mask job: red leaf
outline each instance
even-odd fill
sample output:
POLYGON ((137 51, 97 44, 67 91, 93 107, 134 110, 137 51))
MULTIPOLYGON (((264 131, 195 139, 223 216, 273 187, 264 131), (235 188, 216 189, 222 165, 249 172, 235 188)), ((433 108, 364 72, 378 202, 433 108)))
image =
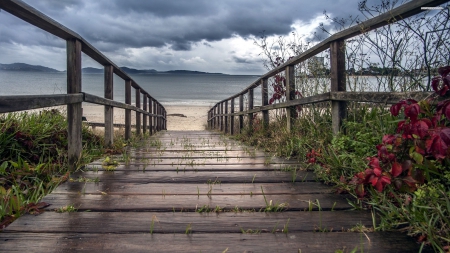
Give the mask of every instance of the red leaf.
POLYGON ((400 175, 403 171, 402 167, 398 162, 394 162, 391 169, 391 175, 394 177, 396 177, 400 175))
POLYGON ((432 124, 430 120, 425 118, 420 120, 419 120, 411 124, 411 133, 409 134, 414 134, 418 136, 423 139, 424 137, 428 135, 428 131, 429 127, 431 127, 432 124))
POLYGON ((379 163, 379 159, 375 157, 369 157, 367 158, 369 161, 369 167, 374 168, 378 168, 380 167, 379 163))
POLYGON ((404 100, 400 101, 399 103, 395 104, 390 107, 390 111, 393 116, 398 116, 399 112, 401 109, 406 103, 406 101, 404 100))
POLYGON ((392 135, 384 135, 382 139, 382 143, 385 144, 393 144, 396 139, 396 136, 391 134, 392 135))
POLYGON ((420 108, 419 104, 415 103, 408 105, 405 108, 405 115, 413 121, 417 120, 418 115, 420 112, 420 108))

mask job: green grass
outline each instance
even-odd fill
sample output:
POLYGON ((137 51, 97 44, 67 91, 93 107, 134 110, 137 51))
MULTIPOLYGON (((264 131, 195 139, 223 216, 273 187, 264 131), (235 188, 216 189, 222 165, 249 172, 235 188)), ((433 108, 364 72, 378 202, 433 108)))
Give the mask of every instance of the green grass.
MULTIPOLYGON (((33 113, 25 112, 4 114, 0 116, 0 227, 3 227, 24 213, 28 212, 27 206, 32 206, 39 202, 41 198, 52 191, 57 185, 69 179, 69 172, 67 161, 67 123, 65 115, 56 110, 45 110, 39 113, 33 113)), ((112 154, 123 153, 124 147, 130 144, 137 143, 136 138, 130 143, 125 142, 123 138, 116 136, 114 147, 105 147, 103 138, 97 135, 85 125, 82 129, 82 140, 83 150, 78 164, 78 168, 100 157, 105 153, 112 154)), ((84 181, 97 181, 94 179, 78 179, 84 181)))
MULTIPOLYGON (((257 124, 261 121, 256 120, 253 129, 245 129, 233 138, 271 153, 274 155, 298 160, 305 168, 314 172, 320 181, 334 186, 337 192, 349 193, 355 196, 351 204, 358 209, 373 209, 380 220, 375 229, 383 231, 401 229, 417 239, 422 243, 432 247, 436 251, 442 251, 443 247, 450 247, 450 197, 450 171, 446 168, 439 168, 445 173, 438 175, 433 175, 434 179, 423 185, 415 192, 406 192, 400 193, 390 184, 382 194, 373 190, 363 200, 356 199, 355 186, 350 183, 356 173, 365 171, 368 163, 366 158, 377 155, 376 145, 380 144, 385 134, 395 133, 400 118, 391 116, 388 106, 381 104, 366 104, 348 103, 348 117, 343 123, 341 134, 333 136, 331 129, 331 113, 329 103, 312 105, 304 108, 300 117, 294 121, 293 131, 289 134, 286 130, 286 119, 281 115, 265 129, 257 124), (307 154, 314 149, 318 154, 316 164, 308 164, 307 154)), ((265 211, 279 210, 280 205, 274 205, 265 198, 266 206, 265 211)), ((310 201, 307 210, 321 209, 319 202, 310 201)), ((292 181, 296 180, 296 170, 287 168, 282 170, 292 172, 292 181)))

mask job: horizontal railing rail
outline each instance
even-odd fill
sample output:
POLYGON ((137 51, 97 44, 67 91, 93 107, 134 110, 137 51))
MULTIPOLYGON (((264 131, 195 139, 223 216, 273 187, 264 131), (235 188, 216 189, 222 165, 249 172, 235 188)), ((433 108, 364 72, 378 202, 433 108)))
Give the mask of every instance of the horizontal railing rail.
POLYGON ((3 113, 65 105, 67 105, 68 137, 68 157, 70 167, 75 168, 82 151, 81 131, 82 127, 82 103, 87 102, 105 106, 105 145, 113 145, 114 120, 113 107, 125 109, 125 139, 129 139, 131 135, 131 111, 136 112, 136 135, 149 131, 150 135, 157 131, 166 130, 166 110, 162 105, 113 62, 78 34, 25 3, 19 0, 0 0, 0 8, 25 21, 37 27, 66 41, 67 45, 67 94, 55 95, 0 96, 0 113, 3 113), (83 92, 81 82, 81 56, 82 52, 104 66, 104 98, 83 92), (113 90, 113 77, 114 73, 125 81, 125 103, 114 101, 113 90), (131 106, 132 88, 135 88, 135 106, 131 106))
POLYGON ((239 93, 217 102, 208 112, 207 121, 209 129, 219 129, 231 134, 235 134, 234 117, 239 116, 238 130, 241 131, 244 126, 244 116, 247 115, 249 128, 253 123, 253 113, 262 112, 262 122, 264 126, 269 124, 269 110, 286 108, 287 131, 291 131, 292 126, 295 116, 295 106, 323 102, 331 101, 332 121, 332 129, 335 134, 339 132, 342 122, 347 113, 347 102, 370 102, 391 104, 405 97, 424 98, 431 93, 417 92, 404 93, 380 92, 346 92, 345 49, 345 40, 397 21, 410 17, 426 10, 422 7, 435 7, 447 2, 449 0, 414 0, 406 3, 390 11, 341 31, 331 36, 299 55, 292 58, 286 62, 263 75, 239 93), (295 99, 295 79, 294 72, 295 66, 328 49, 330 50, 330 77, 331 81, 330 92, 303 98, 295 99), (284 71, 286 81, 286 102, 269 105, 268 94, 268 79, 284 71), (261 87, 261 106, 254 108, 254 91, 256 87, 261 87), (235 112, 235 101, 238 97, 239 101, 239 112, 235 112), (247 95, 247 107, 244 111, 244 95, 247 95))

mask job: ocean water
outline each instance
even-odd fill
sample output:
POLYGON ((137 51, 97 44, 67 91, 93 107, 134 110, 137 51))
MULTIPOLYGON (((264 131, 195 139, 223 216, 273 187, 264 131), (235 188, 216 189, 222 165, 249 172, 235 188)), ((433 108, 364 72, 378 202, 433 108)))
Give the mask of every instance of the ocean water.
MULTIPOLYGON (((239 92, 258 79, 258 76, 240 75, 191 74, 138 74, 136 75, 130 75, 138 84, 163 105, 188 105, 211 106, 217 102, 233 95, 239 92)), ((20 72, 22 71, 0 71, 0 95, 30 95, 53 94, 66 94, 66 73, 20 72)), ((88 93, 103 97, 104 93, 103 74, 88 74, 82 73, 82 91, 88 93)), ((114 100, 125 102, 125 81, 114 75, 114 100)), ((134 89, 132 89, 132 103, 134 103, 134 89)))

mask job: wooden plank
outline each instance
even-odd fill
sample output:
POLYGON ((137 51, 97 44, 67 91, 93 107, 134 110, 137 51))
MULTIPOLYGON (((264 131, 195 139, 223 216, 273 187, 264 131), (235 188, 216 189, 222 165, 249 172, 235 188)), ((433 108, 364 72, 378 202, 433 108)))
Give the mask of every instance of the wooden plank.
POLYGON ((144 184, 161 183, 196 183, 200 184, 223 183, 280 183, 284 182, 287 183, 296 182, 315 181, 316 179, 313 173, 300 171, 294 174, 276 171, 244 171, 240 172, 218 171, 184 171, 182 166, 179 166, 178 174, 171 171, 150 171, 150 164, 146 169, 139 171, 134 170, 126 171, 98 171, 76 172, 71 175, 71 180, 76 181, 107 182, 111 181, 123 183, 140 183, 144 184))
MULTIPOLYGON (((74 170, 76 169, 82 150, 82 102, 78 103, 67 105, 68 138, 67 136, 68 144, 68 161, 69 169, 74 170)), ((66 41, 67 65, 67 94, 80 94, 82 90, 81 75, 81 49, 82 45, 79 40, 70 39, 66 41)))
POLYGON ((154 183, 150 184, 130 183, 119 183, 112 181, 100 182, 96 183, 92 182, 68 182, 53 190, 51 194, 62 194, 77 193, 98 195, 102 194, 115 195, 157 195, 161 196, 166 194, 169 195, 223 195, 227 194, 232 195, 262 195, 262 186, 265 196, 288 194, 316 194, 331 193, 334 191, 331 187, 318 182, 275 183, 253 183, 241 184, 237 183, 225 184, 208 184, 204 183, 198 184, 193 183, 189 184, 171 183, 154 183))
MULTIPOLYGON (((108 105, 105 105, 104 109, 105 129, 104 136, 105 140, 105 145, 111 147, 113 144, 114 128, 113 124, 114 120, 113 107, 108 105)), ((107 99, 113 100, 113 66, 109 65, 106 65, 104 71, 104 97, 107 99)))
POLYGON ((337 232, 324 233, 316 232, 300 232, 284 234, 280 233, 272 234, 268 233, 256 234, 214 233, 215 234, 197 233, 192 226, 192 234, 150 234, 149 230, 145 233, 116 234, 112 233, 103 234, 87 233, 21 233, 19 238, 17 233, 0 233, 0 239, 3 251, 8 252, 115 252, 123 253, 144 252, 150 251, 155 252, 238 252, 304 252, 327 253, 339 250, 352 250, 356 248, 359 252, 381 253, 392 252, 419 252, 420 246, 404 235, 390 232, 378 233, 359 233, 337 232))
MULTIPOLYGON (((290 174, 296 173, 297 177, 306 178, 306 180, 316 180, 312 172, 308 171, 303 171, 302 165, 292 165, 276 164, 272 165, 256 164, 226 164, 204 165, 195 165, 193 166, 189 165, 155 164, 156 165, 145 163, 132 163, 130 162, 125 164, 121 164, 115 167, 115 171, 144 171, 144 170, 148 172, 153 171, 162 171, 183 172, 187 171, 194 172, 202 172, 207 171, 216 172, 221 171, 225 172, 238 171, 245 172, 250 171, 284 171, 289 168, 289 169, 296 170, 295 172, 289 171, 290 174)), ((101 165, 100 161, 99 163, 93 163, 85 166, 83 170, 101 171, 105 170, 101 165)))
POLYGON ((63 94, 59 95, 31 95, 9 96, 0 96, 0 113, 14 112, 18 111, 36 109, 48 107, 64 105, 71 104, 75 104, 83 102, 83 94, 63 94))
POLYGON ((267 206, 265 199, 269 202, 272 201, 272 206, 281 207, 287 211, 297 211, 318 210, 318 206, 313 204, 318 202, 323 211, 336 210, 348 210, 352 209, 347 200, 351 196, 331 194, 307 194, 285 195, 272 195, 268 196, 256 195, 251 196, 245 195, 219 195, 209 196, 201 195, 197 196, 189 195, 167 195, 162 196, 150 195, 91 195, 74 193, 76 194, 50 194, 43 198, 42 201, 51 204, 46 210, 54 210, 68 205, 72 205, 80 211, 103 212, 117 211, 124 212, 141 212, 145 211, 150 212, 193 212, 204 206, 215 207, 219 206, 225 211, 232 211, 237 207, 243 210, 259 211, 264 210, 267 206))
POLYGON ((200 165, 218 165, 226 163, 227 164, 250 165, 258 165, 256 164, 265 165, 271 164, 278 165, 284 165, 288 166, 298 163, 296 161, 292 161, 284 160, 278 158, 274 158, 271 160, 267 160, 263 158, 197 158, 190 159, 180 158, 167 158, 138 157, 126 159, 130 164, 143 164, 149 166, 165 165, 182 166, 192 166, 192 167, 200 165))
MULTIPOLYGON (((105 234, 111 231, 115 233, 149 233, 153 221, 153 234, 183 234, 190 223, 194 233, 241 233, 250 229, 264 233, 282 233, 284 225, 288 224, 289 233, 298 232, 346 231, 359 225, 371 228, 373 224, 370 212, 359 211, 311 212, 279 212, 275 213, 253 212, 211 212, 202 212, 204 213, 170 212, 166 213, 154 212, 85 212, 65 213, 45 212, 37 217, 33 215, 26 215, 6 228, 3 232, 8 233, 28 232, 37 233, 98 233, 105 234)), ((208 207, 212 210, 216 207, 208 207)))
MULTIPOLYGON (((131 150, 127 152, 126 156, 131 157, 138 157, 147 156, 151 157, 180 158, 202 158, 206 157, 221 158, 229 158, 234 157, 232 158, 242 157, 240 158, 246 157, 250 158, 255 157, 263 157, 265 158, 270 156, 262 151, 254 150, 251 149, 247 151, 226 151, 222 150, 218 151, 214 151, 208 150, 209 151, 185 150, 184 152, 176 151, 165 150, 164 152, 159 153, 154 150, 150 151, 144 150, 131 150)), ((121 158, 121 155, 116 156, 121 158)))

